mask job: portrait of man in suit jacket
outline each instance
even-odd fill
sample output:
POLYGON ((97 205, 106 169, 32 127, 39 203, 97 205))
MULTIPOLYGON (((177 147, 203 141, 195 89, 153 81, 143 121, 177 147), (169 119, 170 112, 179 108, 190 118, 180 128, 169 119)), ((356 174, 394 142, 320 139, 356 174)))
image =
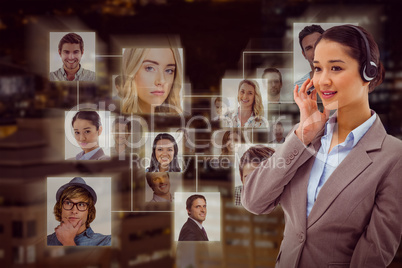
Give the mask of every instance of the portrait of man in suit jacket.
POLYGON ((179 235, 179 241, 209 241, 207 234, 202 224, 206 220, 207 211, 206 198, 202 195, 195 194, 197 195, 192 195, 187 199, 186 203, 186 207, 189 218, 182 228, 179 235))

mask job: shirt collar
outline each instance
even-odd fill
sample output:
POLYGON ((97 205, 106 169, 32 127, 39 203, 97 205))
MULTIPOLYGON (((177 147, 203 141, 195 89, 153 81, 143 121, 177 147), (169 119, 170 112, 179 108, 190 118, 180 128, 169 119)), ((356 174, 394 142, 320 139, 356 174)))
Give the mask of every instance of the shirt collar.
POLYGON ((173 201, 173 197, 171 193, 170 195, 170 199, 168 200, 159 196, 154 193, 153 195, 153 199, 158 202, 171 202, 173 201))
MULTIPOLYGON (((356 128, 351 131, 347 136, 345 140, 342 144, 346 144, 351 141, 352 141, 352 148, 356 145, 368 130, 373 124, 376 119, 376 114, 372 109, 371 112, 371 117, 368 119, 363 123, 356 128)), ((337 113, 334 113, 325 124, 325 131, 324 136, 327 136, 329 133, 332 136, 333 131, 337 121, 337 113)))
MULTIPOLYGON (((239 106, 236 112, 236 117, 238 117, 240 112, 240 108, 239 106)), ((254 111, 252 111, 252 113, 250 117, 250 118, 254 117, 254 111)))
POLYGON ((99 147, 85 154, 83 154, 83 156, 79 159, 82 160, 88 160, 98 152, 101 148, 102 147, 99 147))
POLYGON ((203 228, 202 224, 201 224, 197 221, 194 219, 190 217, 188 218, 192 220, 198 225, 198 226, 201 230, 203 228))
POLYGON ((90 238, 92 237, 94 233, 92 229, 90 228, 92 227, 88 227, 86 230, 77 236, 76 237, 76 238, 80 238, 84 236, 88 236, 86 237, 90 238))
MULTIPOLYGON (((81 68, 81 64, 79 64, 79 68, 77 72, 75 74, 75 79, 80 76, 83 72, 83 68, 81 68)), ((67 78, 67 74, 64 68, 64 64, 61 69, 62 71, 63 76, 66 78, 67 78)))

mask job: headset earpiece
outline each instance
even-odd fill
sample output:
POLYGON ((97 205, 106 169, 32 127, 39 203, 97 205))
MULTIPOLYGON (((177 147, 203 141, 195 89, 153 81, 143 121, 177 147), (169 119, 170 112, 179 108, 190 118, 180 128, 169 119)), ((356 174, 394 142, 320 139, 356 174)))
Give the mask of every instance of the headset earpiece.
POLYGON ((362 80, 366 82, 370 82, 372 80, 377 76, 378 70, 378 66, 372 61, 371 60, 371 55, 370 50, 369 43, 365 35, 358 27, 351 25, 349 26, 354 29, 359 33, 362 38, 364 42, 366 53, 366 61, 362 65, 360 71, 361 76, 362 80))
POLYGON ((377 65, 372 61, 370 61, 370 65, 367 65, 365 61, 364 65, 361 67, 364 67, 360 70, 362 70, 361 74, 362 78, 365 82, 368 82, 372 80, 377 76, 378 70, 377 65))

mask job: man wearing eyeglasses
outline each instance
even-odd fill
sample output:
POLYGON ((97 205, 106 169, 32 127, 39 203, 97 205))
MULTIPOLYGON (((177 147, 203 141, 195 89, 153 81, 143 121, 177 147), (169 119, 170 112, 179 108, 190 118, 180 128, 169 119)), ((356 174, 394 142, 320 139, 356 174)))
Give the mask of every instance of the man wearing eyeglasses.
POLYGON ((91 229, 90 224, 95 218, 96 213, 95 204, 97 200, 97 196, 94 190, 80 177, 75 177, 68 183, 60 187, 56 194, 56 203, 54 207, 55 219, 61 223, 57 226, 54 233, 47 236, 47 246, 53 246, 111 246, 111 236, 96 233, 91 229))

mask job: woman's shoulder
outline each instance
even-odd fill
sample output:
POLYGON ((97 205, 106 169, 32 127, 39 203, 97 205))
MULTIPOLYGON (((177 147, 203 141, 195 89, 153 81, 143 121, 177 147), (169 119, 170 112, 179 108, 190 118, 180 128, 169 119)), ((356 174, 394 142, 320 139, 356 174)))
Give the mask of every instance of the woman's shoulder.
POLYGON ((96 159, 99 160, 111 160, 111 157, 107 155, 102 155, 104 156, 100 156, 99 158, 96 159))
POLYGON ((391 135, 387 134, 384 140, 382 148, 390 153, 394 153, 399 155, 402 156, 402 140, 391 135))
POLYGON ((92 160, 110 160, 111 158, 111 157, 105 154, 102 148, 101 148, 89 159, 92 160))

